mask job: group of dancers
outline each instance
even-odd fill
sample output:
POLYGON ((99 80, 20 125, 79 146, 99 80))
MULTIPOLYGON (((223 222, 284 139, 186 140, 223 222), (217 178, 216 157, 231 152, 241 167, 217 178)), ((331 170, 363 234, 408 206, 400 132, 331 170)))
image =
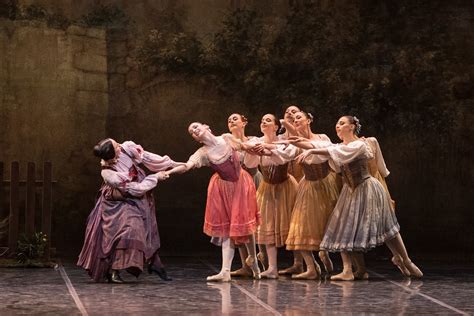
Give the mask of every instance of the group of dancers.
POLYGON ((246 137, 245 130, 248 120, 243 114, 233 113, 228 119, 229 132, 216 137, 207 125, 197 122, 189 124, 188 132, 202 146, 184 163, 174 161, 167 156, 162 156, 145 151, 142 147, 130 141, 120 144, 111 139, 103 140, 93 148, 95 155, 101 158, 103 183, 95 206, 88 219, 85 240, 78 262, 97 283, 104 280, 114 283, 123 283, 119 270, 125 270, 137 276, 147 264, 149 273, 156 273, 164 280, 170 280, 158 255, 160 244, 151 189, 170 176, 205 166, 211 167, 215 172, 209 181, 203 232, 211 237, 211 242, 222 247, 222 265, 220 273, 207 277, 208 281, 230 281, 232 276, 275 279, 282 274, 289 274, 295 279, 318 279, 323 273, 312 252, 317 252, 326 272, 332 280, 350 281, 369 277, 364 260, 364 252, 385 243, 393 254, 392 261, 406 277, 423 277, 420 269, 411 261, 399 232, 400 228, 395 213, 395 203, 391 198, 384 179, 389 174, 379 145, 375 137, 360 137, 360 121, 355 116, 343 116, 336 122, 336 131, 341 142, 334 145, 326 135, 313 133, 311 127, 313 116, 291 104, 281 120, 271 114, 263 115, 260 126, 263 137, 246 137), (293 252, 294 264, 286 269, 278 270, 277 250, 283 247, 293 252), (343 272, 333 275, 333 264, 327 252, 340 252, 343 264, 343 272), (230 270, 236 247, 239 251, 243 267, 235 271, 230 270), (142 164, 153 173, 147 176, 141 167, 142 164))

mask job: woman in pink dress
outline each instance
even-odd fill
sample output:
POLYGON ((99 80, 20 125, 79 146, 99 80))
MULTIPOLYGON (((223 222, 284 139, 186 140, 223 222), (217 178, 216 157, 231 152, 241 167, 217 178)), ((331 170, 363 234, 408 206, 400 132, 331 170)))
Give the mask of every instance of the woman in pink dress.
POLYGON ((204 227, 204 233, 212 238, 211 242, 222 246, 222 267, 220 273, 208 277, 207 281, 216 281, 227 282, 231 280, 230 270, 235 250, 235 244, 245 244, 249 255, 245 261, 252 270, 254 278, 259 279, 260 275, 256 257, 255 243, 253 236, 259 223, 259 215, 256 200, 256 189, 251 175, 242 169, 239 158, 238 150, 251 148, 228 133, 220 136, 215 136, 207 125, 195 122, 190 124, 188 131, 196 141, 203 144, 189 159, 186 164, 172 169, 166 174, 183 173, 191 169, 209 166, 216 172, 210 179, 206 204, 204 227))

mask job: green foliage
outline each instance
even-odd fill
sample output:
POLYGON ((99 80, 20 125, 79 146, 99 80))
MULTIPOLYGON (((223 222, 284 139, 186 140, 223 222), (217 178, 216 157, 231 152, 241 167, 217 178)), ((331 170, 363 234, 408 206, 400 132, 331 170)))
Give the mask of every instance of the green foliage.
POLYGON ((27 263, 36 259, 41 259, 44 255, 48 240, 47 239, 47 235, 41 232, 36 232, 33 236, 29 237, 24 234, 18 242, 17 258, 20 263, 27 263))
POLYGON ((165 72, 193 74, 199 72, 201 65, 201 58, 203 50, 201 43, 193 36, 183 32, 169 32, 155 29, 150 31, 147 39, 144 44, 138 51, 137 60, 143 72, 150 77, 165 72))
POLYGON ((240 97, 247 104, 261 111, 275 111, 275 105, 295 103, 315 112, 321 121, 328 122, 323 128, 332 128, 333 123, 341 114, 355 114, 365 121, 378 122, 363 132, 367 135, 392 134, 405 130, 426 135, 426 129, 433 130, 442 135, 451 133, 459 117, 459 104, 472 104, 472 97, 469 70, 459 66, 472 61, 472 54, 464 53, 465 60, 459 60, 452 54, 453 50, 463 46, 463 37, 451 37, 449 5, 442 1, 420 2, 402 0, 390 3, 373 1, 336 5, 323 9, 318 1, 308 2, 292 7, 283 26, 268 25, 256 12, 249 10, 237 10, 225 16, 222 30, 217 33, 209 46, 202 50, 196 48, 201 46, 192 35, 176 39, 176 32, 166 36, 166 31, 153 31, 142 51, 150 58, 141 58, 141 67, 176 73, 199 74, 211 81, 221 90, 231 95, 240 97))
POLYGON ((126 14, 118 7, 114 5, 100 5, 95 8, 89 13, 83 16, 79 21, 79 23, 88 27, 98 27, 119 28, 127 27, 130 21, 126 14))

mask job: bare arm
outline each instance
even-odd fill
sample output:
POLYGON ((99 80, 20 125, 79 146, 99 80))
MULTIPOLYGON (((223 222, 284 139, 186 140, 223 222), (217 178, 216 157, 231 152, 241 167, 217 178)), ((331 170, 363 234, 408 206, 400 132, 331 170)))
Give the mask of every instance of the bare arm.
POLYGON ((298 135, 298 134, 295 128, 291 123, 286 121, 287 120, 281 119, 280 122, 285 129, 287 130, 289 135, 298 135))
POLYGON ((177 174, 181 174, 186 172, 194 168, 195 168, 195 163, 191 161, 188 161, 188 162, 181 164, 167 171, 166 170, 166 174, 171 175, 177 173, 177 174))

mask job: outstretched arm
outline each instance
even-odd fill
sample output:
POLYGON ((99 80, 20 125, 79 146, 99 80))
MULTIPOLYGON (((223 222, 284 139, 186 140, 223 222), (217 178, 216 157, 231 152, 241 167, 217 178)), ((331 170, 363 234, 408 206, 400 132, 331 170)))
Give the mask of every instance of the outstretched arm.
POLYGON ((321 155, 328 156, 330 155, 328 149, 326 148, 312 148, 314 149, 309 149, 305 151, 296 158, 296 159, 298 163, 302 163, 305 159, 307 157, 310 155, 321 155))
POLYGON ((101 173, 104 180, 107 184, 123 193, 127 193, 133 196, 139 197, 144 195, 147 192, 151 190, 156 186, 158 181, 162 181, 169 177, 164 172, 160 172, 153 174, 148 175, 147 177, 140 182, 131 182, 129 178, 127 173, 123 173, 117 172, 113 170, 107 169, 103 169, 101 173))
POLYGON ((273 143, 276 144, 291 144, 297 147, 304 149, 313 149, 314 147, 312 143, 306 138, 298 136, 291 136, 286 140, 280 140, 273 143))
POLYGON ((171 175, 177 173, 177 174, 181 174, 186 172, 196 167, 195 163, 193 161, 189 161, 185 163, 183 163, 167 171, 166 172, 167 175, 171 175))

